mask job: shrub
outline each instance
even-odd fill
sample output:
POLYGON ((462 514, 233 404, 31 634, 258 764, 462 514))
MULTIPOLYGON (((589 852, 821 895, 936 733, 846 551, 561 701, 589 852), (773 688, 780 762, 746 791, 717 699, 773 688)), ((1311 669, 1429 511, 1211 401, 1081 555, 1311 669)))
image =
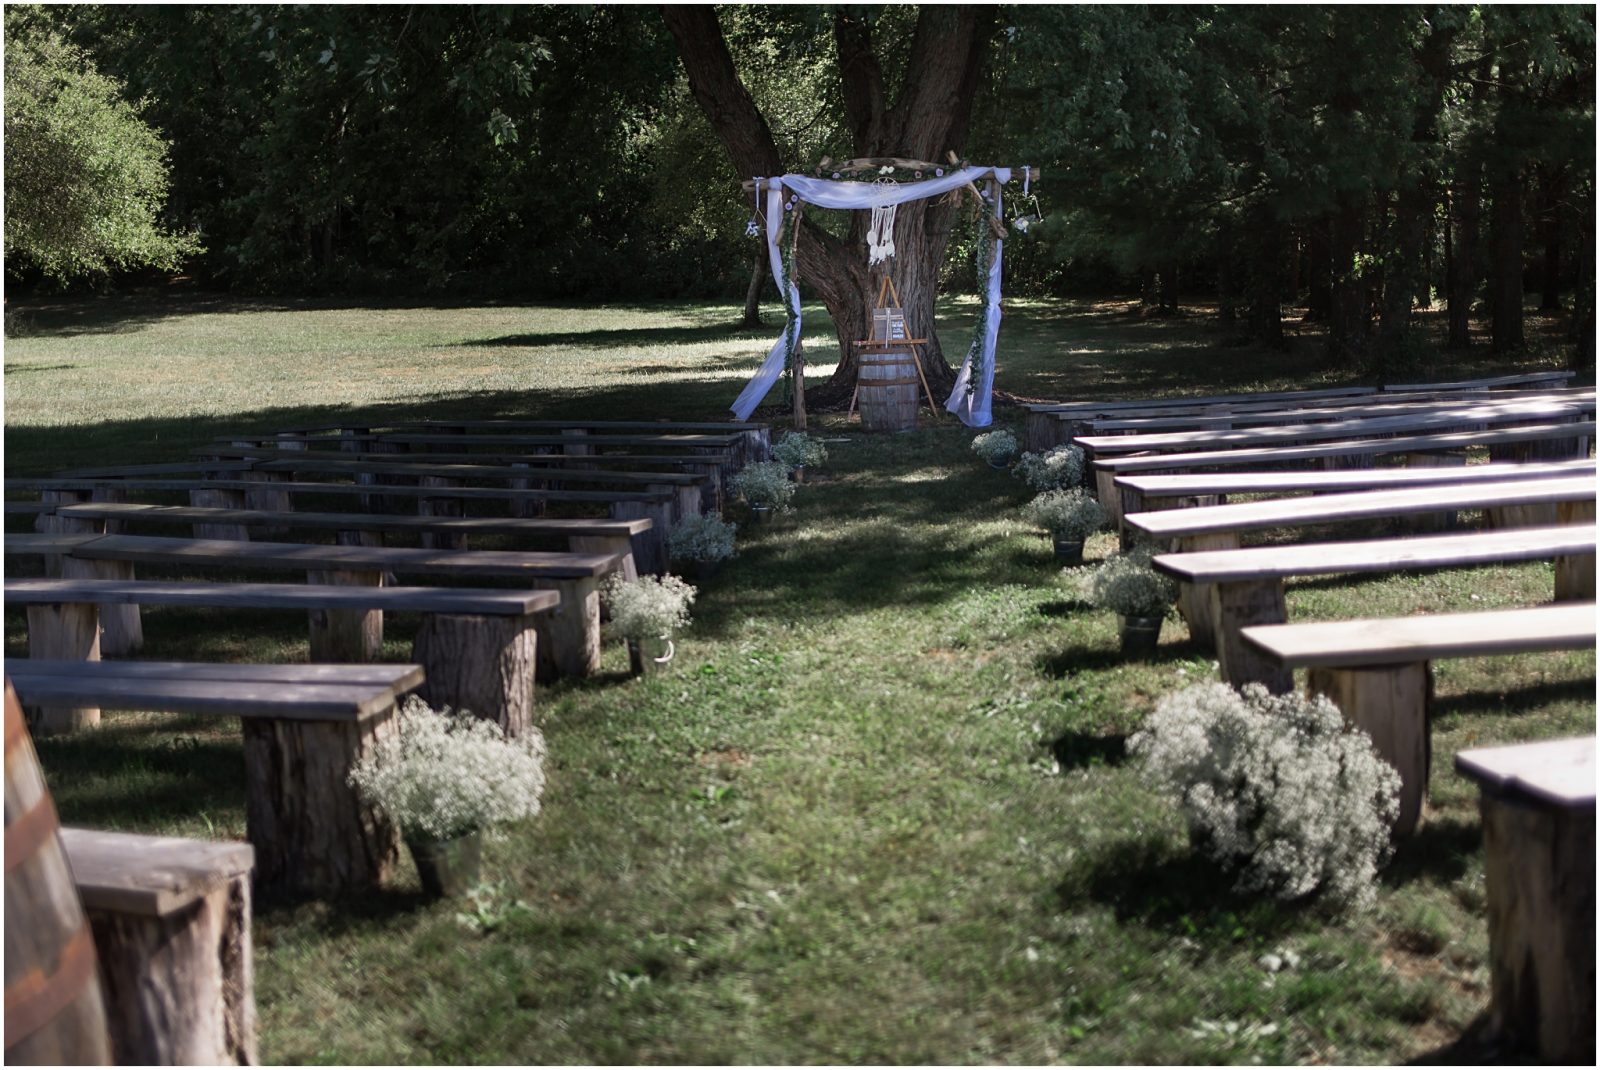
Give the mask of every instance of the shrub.
POLYGON ((642 576, 632 581, 623 580, 620 573, 613 573, 601 587, 601 596, 610 614, 612 632, 622 638, 636 640, 669 635, 689 624, 689 608, 697 592, 693 586, 674 576, 642 576))
POLYGON ((1040 494, 1026 506, 1024 512, 1027 519, 1052 533, 1055 538, 1063 540, 1082 541, 1105 525, 1108 516, 1099 502, 1080 488, 1069 490, 1053 490, 1040 494))
POLYGON ((818 466, 827 462, 828 452, 825 446, 819 441, 802 432, 788 432, 771 449, 773 459, 791 468, 818 466))
POLYGON ((726 560, 735 555, 735 526, 715 513, 690 515, 674 526, 669 533, 668 544, 670 555, 676 559, 708 562, 726 560))
POLYGON ((1027 452, 1023 454, 1013 474, 1022 479, 1036 490, 1043 491, 1076 487, 1081 484, 1084 470, 1084 454, 1081 448, 1073 445, 1061 445, 1042 453, 1027 452))
POLYGON ((1147 547, 1110 556, 1091 573, 1088 583, 1088 595, 1094 604, 1127 617, 1152 617, 1164 615, 1177 597, 1177 584, 1173 579, 1153 569, 1150 563, 1151 552, 1147 547))
POLYGON ((1368 736, 1346 724, 1338 709, 1324 697, 1271 696, 1258 684, 1246 685, 1242 693, 1217 683, 1190 688, 1166 697, 1127 746, 1154 783, 1177 800, 1189 824, 1192 840, 1210 859, 1239 874, 1234 888, 1242 893, 1267 892, 1287 901, 1318 893, 1331 906, 1363 909, 1373 904, 1376 872, 1389 856, 1391 826, 1398 813, 1399 775, 1377 755, 1368 736))
POLYGON ((544 784, 545 741, 537 729, 516 740, 507 740, 498 724, 463 713, 453 715, 447 708, 436 713, 414 696, 407 699, 398 716, 398 733, 383 739, 350 771, 349 780, 362 797, 385 812, 408 840, 430 839, 447 840, 501 823, 537 816, 544 784))
POLYGON ((741 496, 751 505, 768 505, 780 512, 789 512, 789 504, 796 490, 796 485, 788 477, 788 467, 780 461, 750 463, 730 480, 730 490, 741 496))
POLYGON ((1018 453, 1018 442, 1010 429, 1001 429, 979 435, 972 440, 971 449, 985 461, 991 464, 1008 463, 1018 453))

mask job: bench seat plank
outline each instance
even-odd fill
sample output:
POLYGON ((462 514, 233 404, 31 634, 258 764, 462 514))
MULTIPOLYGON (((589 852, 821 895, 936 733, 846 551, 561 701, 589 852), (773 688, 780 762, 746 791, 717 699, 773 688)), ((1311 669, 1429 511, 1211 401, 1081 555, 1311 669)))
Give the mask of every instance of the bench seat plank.
POLYGON ((1125 517, 1126 523, 1158 538, 1217 533, 1234 533, 1249 530, 1450 510, 1488 509, 1522 505, 1594 500, 1596 483, 1592 475, 1582 474, 1539 479, 1398 488, 1136 513, 1125 517))
POLYGON ((1301 576, 1461 567, 1531 560, 1547 560, 1558 556, 1596 553, 1596 531, 1591 525, 1558 526, 1348 542, 1302 544, 1157 555, 1151 562, 1157 569, 1192 583, 1225 583, 1301 576))
POLYGON ((1595 472, 1597 462, 1590 457, 1571 461, 1479 464, 1448 468, 1402 468, 1208 473, 1173 475, 1129 475, 1116 477, 1116 485, 1152 498, 1225 494, 1257 494, 1374 489, 1386 486, 1418 486, 1543 478, 1595 472))
POLYGON ((254 865, 254 851, 248 843, 209 841, 64 827, 59 831, 81 901, 87 909, 159 917, 173 914, 237 877, 248 873, 254 865))
POLYGON ((1051 402, 1025 404, 1024 408, 1033 412, 1069 412, 1087 409, 1104 409, 1113 406, 1212 405, 1238 402, 1279 402, 1341 397, 1362 397, 1378 394, 1377 388, 1368 386, 1348 386, 1294 391, 1243 393, 1203 396, 1174 396, 1163 398, 1135 399, 1107 399, 1103 401, 1092 401, 1057 403, 1051 402))
POLYGON ((1115 473, 1251 464, 1289 464, 1335 457, 1435 451, 1450 451, 1473 447, 1561 439, 1593 438, 1596 422, 1589 420, 1477 431, 1399 436, 1271 448, 1213 449, 1190 452, 1095 459, 1095 468, 1115 473))
POLYGON ((413 689, 423 682, 423 669, 416 665, 388 664, 229 664, 148 661, 86 662, 55 659, 8 659, 5 672, 30 677, 91 677, 97 680, 116 681, 128 680, 151 681, 173 680, 213 682, 295 683, 373 688, 397 695, 413 689))
POLYGON ((1449 382, 1383 385, 1382 392, 1447 391, 1516 386, 1526 384, 1538 384, 1569 381, 1577 374, 1570 370, 1553 370, 1544 372, 1515 374, 1472 380, 1461 380, 1449 382))
POLYGON ((1459 772, 1501 795, 1524 796, 1566 809, 1594 809, 1596 801, 1596 738, 1592 735, 1578 738, 1542 741, 1468 750, 1457 753, 1455 764, 1459 772))
POLYGON ((211 523, 253 526, 279 526, 349 530, 353 529, 410 532, 450 531, 464 534, 629 537, 651 530, 652 520, 645 518, 615 520, 560 518, 467 517, 433 517, 354 513, 305 512, 153 505, 134 503, 92 503, 54 507, 58 516, 79 519, 170 521, 176 523, 211 523))
POLYGON ((27 704, 153 711, 207 715, 317 721, 357 721, 390 711, 396 702, 393 688, 357 685, 244 681, 189 680, 172 678, 138 679, 81 672, 69 675, 43 673, 35 675, 15 668, 21 663, 7 663, 18 696, 27 704))
POLYGON ((1452 658, 1594 648, 1596 640, 1595 605, 1580 603, 1476 613, 1433 614, 1408 617, 1254 626, 1243 629, 1244 639, 1288 667, 1388 665, 1452 658))
POLYGON ((403 497, 611 504, 619 502, 639 502, 658 503, 672 501, 671 491, 619 489, 604 491, 555 490, 475 487, 429 487, 310 481, 263 482, 243 480, 183 479, 23 477, 4 479, 5 490, 72 490, 91 491, 103 488, 148 491, 222 490, 248 492, 266 489, 293 494, 349 495, 353 494, 403 497))
POLYGON ((381 610, 388 612, 445 613, 484 616, 521 616, 555 609, 560 593, 550 590, 442 588, 389 586, 373 587, 313 584, 218 583, 139 580, 51 579, 14 579, 5 582, 5 600, 7 604, 34 605, 80 602, 138 605, 151 604, 250 609, 322 609, 381 610))
MULTIPOLYGON (((319 451, 249 451, 271 459, 257 459, 252 471, 272 473, 308 472, 408 476, 428 476, 457 479, 525 479, 534 477, 551 482, 684 485, 702 484, 709 478, 705 475, 683 472, 622 472, 575 468, 571 469, 561 465, 542 465, 526 467, 468 463, 446 463, 431 461, 395 461, 392 454, 350 455, 319 451)), ((242 453, 247 451, 220 447, 217 452, 242 453)))
MULTIPOLYGON (((1211 407, 1192 413, 1162 413, 1150 415, 1120 414, 1080 421, 1091 433, 1122 432, 1145 432, 1220 429, 1235 430, 1301 423, 1316 423, 1347 420, 1457 413, 1464 404, 1459 398, 1443 399, 1394 394, 1360 405, 1327 405, 1315 408, 1211 407)), ((1594 405, 1593 391, 1583 393, 1519 396, 1518 401, 1524 403, 1574 404, 1586 411, 1594 405)))

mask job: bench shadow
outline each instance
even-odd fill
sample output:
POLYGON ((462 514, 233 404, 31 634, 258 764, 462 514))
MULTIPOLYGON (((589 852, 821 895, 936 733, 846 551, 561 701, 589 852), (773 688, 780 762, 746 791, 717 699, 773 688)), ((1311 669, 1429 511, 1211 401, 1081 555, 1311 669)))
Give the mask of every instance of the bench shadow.
POLYGON ((1069 730, 1048 744, 1063 772, 1094 767, 1118 767, 1127 760, 1126 742, 1128 737, 1125 733, 1099 735, 1069 730))
POLYGON ((1470 1021, 1458 1037, 1440 1046, 1419 1054, 1406 1061, 1406 1065, 1529 1065, 1537 1060, 1536 1054, 1515 1049, 1494 1033, 1487 1009, 1470 1021))
POLYGON ((1393 856, 1378 877, 1386 887, 1398 888, 1424 878, 1444 884, 1458 879, 1468 871, 1470 858, 1481 849, 1482 835, 1480 824, 1474 822, 1434 817, 1427 820, 1411 835, 1396 843, 1393 856))
POLYGON ((1503 691, 1472 691, 1432 700, 1429 711, 1430 720, 1477 715, 1513 715, 1552 703, 1592 700, 1594 692, 1594 679, 1590 677, 1571 680, 1545 681, 1503 691))
MULTIPOLYGON (((1041 672, 1055 679, 1069 678, 1083 672, 1112 669, 1130 662, 1117 647, 1103 648, 1069 647, 1054 653, 1041 656, 1035 663, 1041 672)), ((1141 663, 1152 665, 1193 660, 1199 653, 1198 647, 1191 641, 1161 642, 1153 658, 1142 659, 1141 663)))

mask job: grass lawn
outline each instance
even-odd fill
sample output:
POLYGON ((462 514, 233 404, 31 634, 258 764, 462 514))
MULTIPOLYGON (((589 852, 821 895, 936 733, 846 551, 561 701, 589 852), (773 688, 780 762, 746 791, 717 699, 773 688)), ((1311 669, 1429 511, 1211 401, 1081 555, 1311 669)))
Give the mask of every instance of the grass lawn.
MULTIPOLYGON (((969 432, 949 422, 900 436, 870 436, 823 417, 832 459, 789 517, 742 534, 740 556, 703 589, 671 674, 631 681, 621 645, 608 644, 602 675, 541 690, 539 715, 552 752, 544 814, 488 845, 485 872, 495 884, 476 905, 424 903, 408 870, 393 891, 349 903, 257 902, 256 971, 263 1060, 275 1062, 1388 1062, 1420 1057, 1477 1061, 1497 1055, 1472 1039, 1488 1000, 1483 869, 1475 790, 1451 771, 1459 748, 1595 730, 1592 652, 1441 663, 1429 818, 1386 870, 1376 910, 1350 919, 1241 898, 1190 856, 1180 819, 1123 760, 1123 741, 1163 693, 1215 675, 1174 620, 1153 663, 1123 664, 1112 618, 1080 604, 1042 537, 1017 519, 1026 489, 968 453, 969 432), (1300 956, 1297 968, 1269 974, 1257 960, 1283 948, 1300 956)), ((731 331, 729 310, 683 304, 618 308, 280 306, 143 295, 23 306, 30 331, 5 345, 7 475, 85 464, 172 460, 217 434, 366 414, 718 418, 775 331, 731 331)), ((1140 322, 1102 304, 1021 301, 1007 307, 999 385, 1023 396, 1130 395, 1350 381, 1320 373, 1314 337, 1282 354, 1223 348, 1200 318, 1140 322)), ((245 828, 238 726, 193 718, 112 714, 100 731, 38 745, 65 822, 239 839, 245 828)), ((1535 604, 1550 597, 1552 568, 1540 565, 1291 584, 1290 617, 1301 620, 1535 604)), ((146 612, 147 658, 304 660, 304 617, 161 609, 146 612)), ((1507 366, 1440 361, 1429 375, 1487 374, 1507 366)), ((407 656, 411 623, 400 617, 387 632, 394 660, 407 656)), ((25 653, 22 614, 6 613, 7 655, 25 653)), ((955 302, 946 339, 963 338, 973 305, 955 302)), ((814 341, 830 334, 820 315, 807 316, 814 341)), ((831 358, 819 342, 809 356, 814 373, 831 358)), ((1523 366, 1551 366, 1555 353, 1536 351, 1523 366)))

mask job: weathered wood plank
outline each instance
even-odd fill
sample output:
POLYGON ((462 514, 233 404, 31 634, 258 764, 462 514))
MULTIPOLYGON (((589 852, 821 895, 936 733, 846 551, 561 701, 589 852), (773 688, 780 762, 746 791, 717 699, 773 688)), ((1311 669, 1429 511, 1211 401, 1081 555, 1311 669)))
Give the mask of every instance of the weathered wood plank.
MULTIPOLYGON (((1200 473, 1173 475, 1126 475, 1115 478, 1116 486, 1133 490, 1147 498, 1215 494, 1268 494, 1367 490, 1381 488, 1538 479, 1595 473, 1596 460, 1590 458, 1568 461, 1525 464, 1481 464, 1447 467, 1397 467, 1355 471, 1332 471, 1326 470, 1200 473)), ((59 510, 64 513, 82 507, 70 506, 59 510)))
POLYGON ((160 917, 178 912, 238 876, 248 874, 254 866, 253 850, 247 843, 150 836, 76 828, 62 828, 61 841, 69 860, 80 899, 89 908, 160 917))
POLYGON ((140 710, 251 718, 352 722, 378 715, 394 702, 392 689, 352 685, 248 681, 235 682, 171 679, 91 679, 83 676, 31 675, 12 662, 8 667, 20 698, 26 703, 98 707, 102 709, 140 710))
POLYGON ((418 686, 423 680, 423 667, 413 664, 221 664, 186 662, 86 662, 62 659, 29 659, 24 661, 10 660, 6 663, 6 672, 33 677, 56 676, 96 679, 109 688, 123 681, 144 681, 179 680, 199 682, 332 685, 386 689, 396 696, 418 686))
POLYGON ((116 581, 22 579, 5 581, 5 601, 25 606, 91 601, 101 604, 158 604, 250 609, 380 609, 391 612, 450 613, 492 616, 519 616, 554 609, 560 596, 554 591, 420 587, 349 588, 298 584, 216 583, 137 580, 116 581))
POLYGON ((1594 809, 1596 801, 1596 738, 1592 735, 1578 738, 1541 741, 1460 751, 1456 756, 1455 767, 1459 772, 1498 794, 1524 798, 1566 809, 1594 809))
POLYGON ((293 528, 417 532, 435 530, 459 531, 466 534, 547 536, 567 538, 586 536, 631 536, 650 529, 648 519, 621 520, 564 518, 464 517, 434 517, 356 513, 201 509, 192 507, 139 504, 90 504, 57 508, 57 515, 74 518, 183 523, 210 521, 256 527, 282 524, 293 528))
POLYGON ((1594 605, 1560 605, 1477 613, 1436 614, 1406 617, 1248 627, 1243 630, 1245 639, 1290 667, 1372 665, 1531 652, 1594 648, 1596 637, 1594 605))

